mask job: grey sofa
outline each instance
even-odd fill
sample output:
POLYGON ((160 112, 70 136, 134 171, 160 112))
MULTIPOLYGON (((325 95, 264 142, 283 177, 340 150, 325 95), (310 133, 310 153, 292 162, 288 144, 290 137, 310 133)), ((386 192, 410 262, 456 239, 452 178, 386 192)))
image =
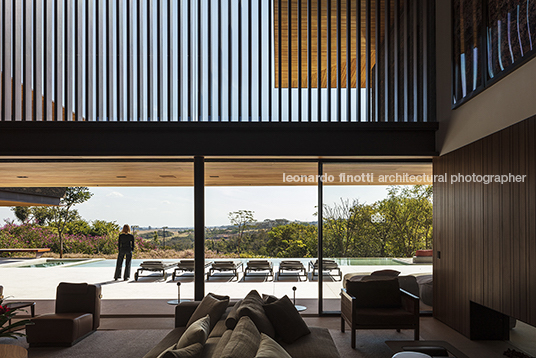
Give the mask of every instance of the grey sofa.
MULTIPOLYGON (((305 335, 291 343, 285 343, 283 337, 276 337, 276 342, 293 358, 341 358, 328 329, 316 327, 309 327, 310 334, 305 335)), ((175 313, 175 328, 171 331, 154 347, 143 358, 156 358, 172 345, 177 343, 185 331, 192 316, 200 304, 200 301, 194 302, 182 302, 176 306, 175 313)), ((232 333, 226 324, 227 318, 236 313, 238 305, 239 307, 242 301, 237 302, 229 302, 227 308, 221 317, 213 326, 207 339, 200 356, 195 357, 210 358, 219 358, 222 354, 222 336, 228 337, 232 333)), ((237 325, 235 329, 236 331, 240 325, 237 325)))

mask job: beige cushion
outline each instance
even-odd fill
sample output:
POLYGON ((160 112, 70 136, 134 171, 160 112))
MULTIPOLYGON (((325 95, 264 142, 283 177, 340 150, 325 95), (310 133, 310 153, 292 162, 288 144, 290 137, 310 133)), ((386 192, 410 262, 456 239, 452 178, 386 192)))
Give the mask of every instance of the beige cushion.
POLYGON ((270 337, 263 333, 261 335, 261 339, 259 347, 257 352, 254 358, 291 358, 291 356, 275 341, 270 337))
POLYGON ((187 324, 187 328, 194 322, 207 315, 210 315, 210 332, 216 324, 220 319, 222 315, 225 311, 229 303, 229 296, 220 296, 210 293, 205 296, 192 315, 187 324))
POLYGON ((199 357, 203 349, 203 345, 199 343, 195 343, 195 344, 182 348, 179 349, 167 350, 163 353, 162 358, 194 358, 199 357))
POLYGON ((215 357, 220 357, 225 347, 229 341, 233 332, 233 330, 228 330, 224 332, 224 333, 219 339, 213 355, 215 357))
POLYGON ((235 328, 239 318, 237 314, 237 311, 241 304, 242 300, 240 300, 233 306, 227 317, 225 321, 226 326, 230 329, 234 329, 235 328))
POLYGON ((268 318, 263 307, 263 300, 259 294, 256 290, 252 290, 242 301, 237 311, 237 316, 239 317, 248 316, 253 322, 259 331, 259 332, 267 334, 271 337, 275 337, 275 332, 274 328, 272 324, 268 318))
POLYGON ((232 332, 230 339, 223 350, 221 358, 254 358, 257 352, 261 338, 260 334, 252 320, 249 317, 245 316, 241 317, 235 328, 232 332))
POLYGON ((192 345, 196 343, 205 344, 209 334, 210 324, 211 317, 207 314, 205 317, 198 320, 189 326, 179 340, 177 344, 175 349, 180 349, 192 345))

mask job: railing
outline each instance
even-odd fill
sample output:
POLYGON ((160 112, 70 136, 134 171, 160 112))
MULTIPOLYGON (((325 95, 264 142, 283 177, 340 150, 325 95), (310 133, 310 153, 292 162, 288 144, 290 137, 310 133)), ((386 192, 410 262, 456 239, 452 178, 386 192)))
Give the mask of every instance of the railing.
POLYGON ((315 122, 418 122, 435 121, 434 98, 430 90, 434 83, 432 40, 435 26, 433 3, 426 0, 201 0, 164 1, 160 0, 5 0, 0 7, 0 112, 2 121, 132 121, 315 122))

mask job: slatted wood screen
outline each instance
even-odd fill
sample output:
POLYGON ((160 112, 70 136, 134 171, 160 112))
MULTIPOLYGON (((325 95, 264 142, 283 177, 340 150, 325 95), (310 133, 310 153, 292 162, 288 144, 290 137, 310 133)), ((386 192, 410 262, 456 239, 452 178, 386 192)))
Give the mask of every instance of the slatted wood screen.
POLYGON ((511 174, 527 175, 525 183, 493 183, 487 184, 471 182, 452 184, 434 183, 434 249, 436 257, 434 261, 434 316, 469 337, 469 302, 472 301, 536 326, 536 236, 536 148, 534 140, 536 136, 536 116, 434 160, 434 174, 458 175, 511 174), (439 251, 442 258, 436 258, 439 251))

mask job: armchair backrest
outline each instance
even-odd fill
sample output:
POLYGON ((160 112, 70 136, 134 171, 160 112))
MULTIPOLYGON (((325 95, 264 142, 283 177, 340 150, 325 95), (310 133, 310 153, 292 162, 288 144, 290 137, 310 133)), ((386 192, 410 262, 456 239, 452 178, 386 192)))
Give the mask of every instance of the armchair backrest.
POLYGON ((101 286, 84 283, 62 283, 57 286, 56 305, 55 309, 56 313, 91 313, 93 316, 93 330, 97 329, 100 324, 101 296, 101 286))
POLYGON ((388 279, 361 281, 348 281, 346 289, 349 295, 355 297, 355 303, 357 308, 397 308, 402 306, 402 299, 398 281, 396 277, 391 278, 393 279, 388 279))

